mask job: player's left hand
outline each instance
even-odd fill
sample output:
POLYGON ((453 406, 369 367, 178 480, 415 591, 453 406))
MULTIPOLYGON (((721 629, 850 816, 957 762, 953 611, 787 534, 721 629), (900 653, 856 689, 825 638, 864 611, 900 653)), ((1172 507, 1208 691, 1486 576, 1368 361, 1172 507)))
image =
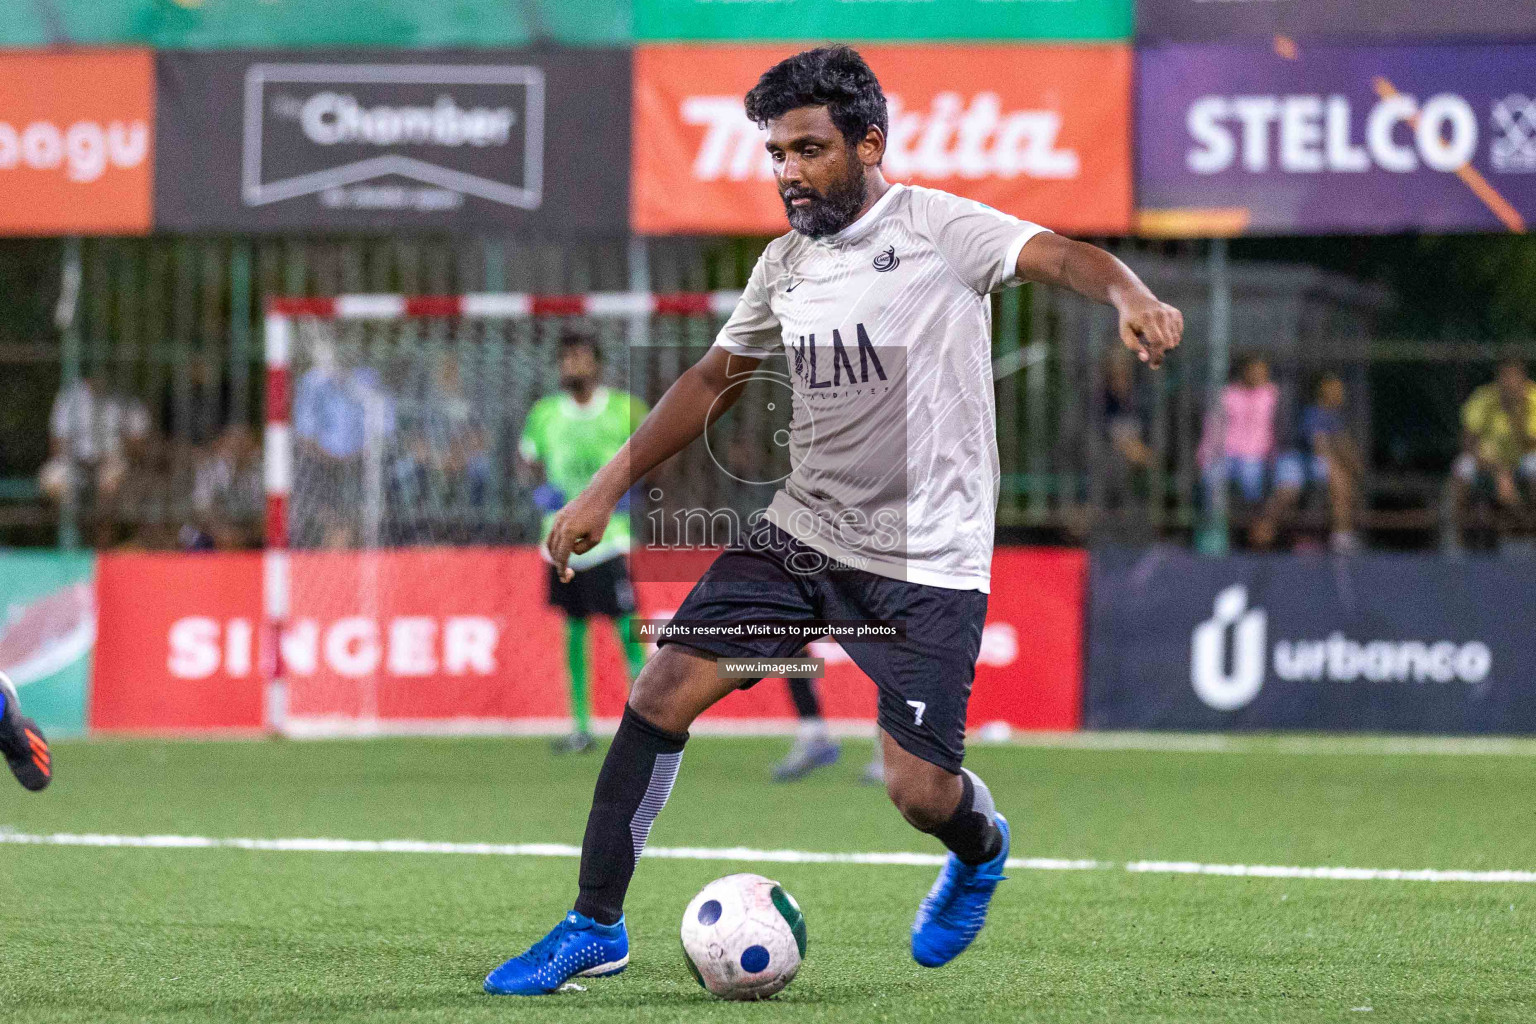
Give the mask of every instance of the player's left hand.
POLYGON ((1124 344, 1152 368, 1158 368, 1167 353, 1178 346, 1182 338, 1183 318, 1180 310, 1149 295, 1128 301, 1119 311, 1119 331, 1124 344))

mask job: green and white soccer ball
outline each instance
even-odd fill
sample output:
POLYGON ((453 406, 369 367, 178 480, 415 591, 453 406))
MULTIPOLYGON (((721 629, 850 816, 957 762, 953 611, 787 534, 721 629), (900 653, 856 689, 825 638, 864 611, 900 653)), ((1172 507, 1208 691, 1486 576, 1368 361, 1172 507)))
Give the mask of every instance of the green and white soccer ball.
POLYGON ((806 946, 806 926, 798 904, 777 882, 753 873, 727 875, 708 884, 688 905, 681 925, 681 939, 686 961, 699 984, 717 997, 734 1000, 753 1000, 771 997, 787 986, 799 970, 806 946))

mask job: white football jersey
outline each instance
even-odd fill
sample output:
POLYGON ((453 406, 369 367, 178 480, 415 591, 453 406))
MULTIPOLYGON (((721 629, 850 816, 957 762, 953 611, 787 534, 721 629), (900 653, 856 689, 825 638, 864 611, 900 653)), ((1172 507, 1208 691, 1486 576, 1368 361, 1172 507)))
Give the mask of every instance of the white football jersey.
POLYGON ((1042 228, 939 190, 894 184, 864 216, 837 234, 815 240, 794 231, 771 242, 755 267, 742 297, 714 343, 731 353, 761 359, 782 353, 785 367, 766 362, 759 372, 781 373, 793 391, 793 410, 788 442, 791 473, 765 513, 774 524, 832 559, 881 575, 938 587, 989 591, 999 471, 991 362, 990 293, 1015 282, 1018 253, 1042 228))

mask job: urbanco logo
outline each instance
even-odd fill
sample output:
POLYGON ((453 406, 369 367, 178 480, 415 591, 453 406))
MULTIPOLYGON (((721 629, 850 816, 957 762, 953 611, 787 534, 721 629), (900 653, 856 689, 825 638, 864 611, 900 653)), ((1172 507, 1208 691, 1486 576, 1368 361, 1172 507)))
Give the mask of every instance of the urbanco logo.
POLYGON ((1247 705, 1258 695, 1264 682, 1267 648, 1267 613, 1262 609, 1248 609, 1248 589, 1242 585, 1234 585, 1220 592, 1215 599, 1212 618, 1201 623, 1194 629, 1191 654, 1191 682, 1196 693, 1205 704, 1217 710, 1232 711, 1247 705))

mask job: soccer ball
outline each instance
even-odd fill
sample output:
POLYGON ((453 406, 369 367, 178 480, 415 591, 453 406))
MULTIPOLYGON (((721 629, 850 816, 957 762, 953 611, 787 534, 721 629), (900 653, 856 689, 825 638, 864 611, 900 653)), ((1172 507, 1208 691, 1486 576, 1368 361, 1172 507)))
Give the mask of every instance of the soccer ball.
POLYGON ((697 982, 713 995, 730 1000, 766 999, 786 987, 798 972, 806 946, 806 926, 798 904, 779 883, 756 874, 742 873, 723 877, 708 884, 688 905, 681 925, 681 939, 686 961, 697 982))

